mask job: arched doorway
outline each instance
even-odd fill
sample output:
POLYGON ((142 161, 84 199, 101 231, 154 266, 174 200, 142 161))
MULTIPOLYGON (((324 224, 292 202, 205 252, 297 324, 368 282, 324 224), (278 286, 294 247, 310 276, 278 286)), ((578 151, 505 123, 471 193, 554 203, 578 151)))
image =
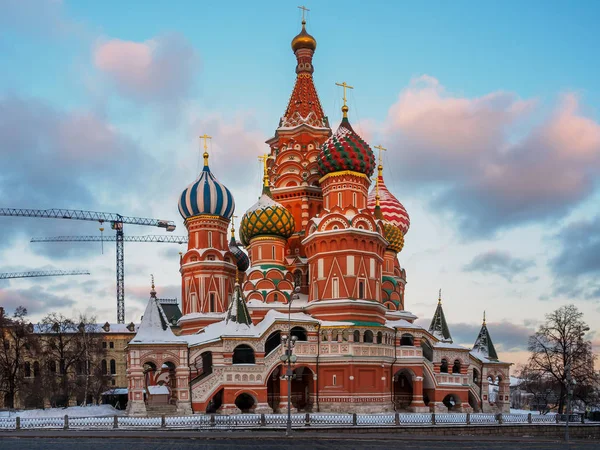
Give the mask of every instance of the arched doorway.
POLYGON ((305 328, 298 326, 294 326, 290 331, 290 335, 293 336, 291 337, 296 336, 298 341, 307 341, 307 332, 305 328))
POLYGON ((208 403, 206 409, 206 413, 209 414, 217 413, 218 411, 221 407, 223 403, 223 397, 224 389, 222 388, 214 395, 208 403))
POLYGON ((448 394, 443 400, 443 404, 447 407, 449 412, 459 411, 461 407, 460 399, 456 395, 452 394, 448 394))
POLYGON ((281 331, 277 330, 275 331, 269 335, 265 343, 265 356, 269 354, 281 344, 281 331))
POLYGON ((395 374, 393 381, 393 399, 395 410, 408 410, 413 400, 413 391, 412 374, 406 370, 400 370, 395 374))
POLYGON ((311 369, 305 366, 296 368, 293 372, 292 384, 291 388, 292 392, 292 397, 291 401, 293 406, 300 411, 311 411, 313 402, 313 395, 314 375, 311 369))
POLYGON ((283 374, 283 366, 280 365, 273 370, 267 381, 267 400, 268 404, 272 409, 274 413, 278 413, 281 398, 280 385, 280 379, 283 374))
POLYGON ((237 408, 241 410, 242 413, 252 413, 256 406, 256 402, 253 396, 247 393, 239 394, 235 400, 235 404, 237 408))

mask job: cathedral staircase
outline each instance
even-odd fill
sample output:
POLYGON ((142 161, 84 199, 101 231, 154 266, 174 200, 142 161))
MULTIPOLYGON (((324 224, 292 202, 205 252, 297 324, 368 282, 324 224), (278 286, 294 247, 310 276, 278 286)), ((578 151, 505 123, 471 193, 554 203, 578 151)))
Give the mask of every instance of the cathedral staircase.
POLYGON ((161 405, 147 405, 146 407, 147 415, 152 417, 161 416, 174 416, 178 415, 176 405, 168 404, 161 405))

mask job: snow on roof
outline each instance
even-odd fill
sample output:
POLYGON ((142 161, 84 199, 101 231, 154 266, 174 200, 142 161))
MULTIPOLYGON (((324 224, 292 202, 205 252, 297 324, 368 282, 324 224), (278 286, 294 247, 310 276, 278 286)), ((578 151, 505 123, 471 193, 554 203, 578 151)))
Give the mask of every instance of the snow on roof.
POLYGON ((461 346, 461 345, 450 342, 439 342, 434 344, 434 348, 445 348, 452 349, 469 350, 465 347, 461 346))
POLYGON ((246 214, 250 213, 259 209, 263 209, 269 207, 275 207, 284 208, 281 204, 275 201, 267 194, 263 193, 255 204, 249 208, 246 212, 246 214))
POLYGON ((128 393, 128 388, 113 388, 115 389, 108 390, 102 393, 102 396, 109 395, 127 395, 128 393))
POLYGON ((385 324, 385 326, 389 327, 390 328, 404 328, 417 329, 425 331, 425 329, 419 325, 410 322, 404 319, 399 319, 401 320, 387 320, 385 324))
POLYGON ((149 300, 137 333, 129 344, 142 343, 175 343, 186 342, 180 337, 174 335, 170 327, 167 319, 161 306, 155 296, 155 292, 153 292, 149 300))
POLYGON ((168 394, 170 393, 168 387, 164 385, 152 385, 154 386, 149 386, 147 387, 149 395, 161 395, 168 394))

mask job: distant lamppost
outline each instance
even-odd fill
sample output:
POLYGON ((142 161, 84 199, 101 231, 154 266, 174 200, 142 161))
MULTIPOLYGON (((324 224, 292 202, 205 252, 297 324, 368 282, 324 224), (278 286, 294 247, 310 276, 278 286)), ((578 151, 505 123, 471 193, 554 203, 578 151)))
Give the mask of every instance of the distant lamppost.
MULTIPOLYGON (((572 344, 567 347, 567 363, 565 367, 565 379, 564 383, 566 387, 567 391, 566 417, 565 426, 565 441, 569 442, 569 422, 570 417, 571 401, 573 394, 573 389, 576 384, 576 380, 572 379, 572 373, 571 375, 573 353, 572 352, 572 344)), ((589 331, 589 327, 585 327, 581 328, 578 328, 577 335, 577 339, 580 344, 581 341, 586 332, 589 331)))
POLYGON ((288 414, 287 419, 286 436, 290 436, 292 423, 291 418, 291 381, 293 376, 292 365, 297 360, 297 356, 292 353, 297 340, 297 336, 291 336, 291 305, 293 300, 297 300, 299 297, 300 288, 299 286, 294 289, 294 293, 292 294, 288 303, 288 327, 290 335, 283 335, 282 340, 285 350, 285 354, 280 357, 281 361, 288 364, 287 365, 286 375, 288 392, 287 405, 287 412, 288 414))

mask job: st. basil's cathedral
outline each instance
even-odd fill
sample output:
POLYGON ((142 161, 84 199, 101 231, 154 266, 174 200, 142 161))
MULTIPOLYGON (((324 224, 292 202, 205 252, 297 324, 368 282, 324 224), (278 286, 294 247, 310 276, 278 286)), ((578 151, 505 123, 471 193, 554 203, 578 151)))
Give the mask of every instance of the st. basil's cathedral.
POLYGON ((204 166, 198 178, 181 193, 178 206, 189 235, 188 250, 180 257, 182 316, 175 326, 169 322, 153 288, 137 334, 128 345, 128 413, 145 414, 159 408, 170 408, 179 413, 281 412, 287 408, 286 342, 294 341, 290 400, 295 411, 330 412, 453 411, 509 412, 509 363, 499 361, 484 321, 472 349, 454 344, 444 314, 440 295, 429 329, 414 324, 417 317, 406 309, 405 286, 408 278, 398 259, 410 226, 408 211, 386 187, 380 158, 377 166, 372 148, 356 132, 349 121, 345 95, 341 122, 333 133, 313 83, 313 57, 318 43, 306 30, 304 19, 301 31, 291 42, 297 60, 295 86, 263 159, 264 174, 260 199, 241 217, 238 243, 233 222, 235 207, 234 196, 210 170, 208 152, 204 151, 204 166))

